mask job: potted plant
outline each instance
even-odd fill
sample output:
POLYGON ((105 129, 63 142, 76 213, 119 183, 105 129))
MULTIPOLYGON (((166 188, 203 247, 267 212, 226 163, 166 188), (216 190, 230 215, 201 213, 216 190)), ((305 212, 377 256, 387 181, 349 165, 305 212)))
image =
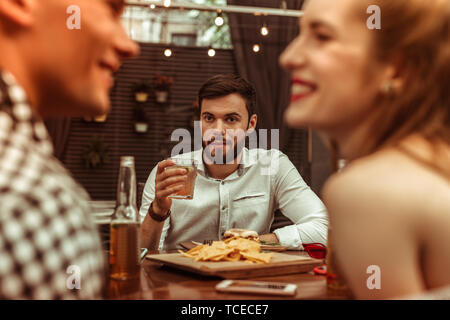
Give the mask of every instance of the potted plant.
POLYGON ((133 89, 135 96, 135 100, 142 103, 147 101, 150 88, 150 85, 145 81, 141 81, 134 84, 133 89))
POLYGON ((168 76, 160 75, 156 75, 154 79, 154 88, 155 92, 156 100, 159 103, 166 103, 169 95, 170 87, 172 86, 173 82, 173 78, 168 76))
POLYGON ((138 133, 144 133, 148 131, 148 119, 144 109, 142 106, 139 105, 135 107, 134 117, 135 119, 134 127, 135 125, 135 131, 138 133))
POLYGON ((109 147, 105 145, 102 139, 96 136, 94 136, 90 142, 86 145, 83 151, 82 157, 84 161, 86 168, 90 169, 98 167, 108 162, 109 147))

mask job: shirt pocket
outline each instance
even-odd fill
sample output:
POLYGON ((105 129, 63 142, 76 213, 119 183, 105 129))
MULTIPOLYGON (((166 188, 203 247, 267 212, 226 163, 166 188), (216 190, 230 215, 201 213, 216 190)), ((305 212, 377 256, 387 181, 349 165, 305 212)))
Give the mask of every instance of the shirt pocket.
POLYGON ((253 206, 265 203, 266 201, 266 193, 262 192, 254 191, 256 192, 249 192, 234 197, 233 202, 233 206, 237 208, 238 207, 244 207, 253 206))

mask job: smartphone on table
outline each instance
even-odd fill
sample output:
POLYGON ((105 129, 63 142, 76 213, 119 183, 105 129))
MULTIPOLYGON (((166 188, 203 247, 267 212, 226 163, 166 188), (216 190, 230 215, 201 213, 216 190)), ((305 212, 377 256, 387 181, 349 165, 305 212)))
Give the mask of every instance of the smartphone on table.
POLYGON ((293 284, 286 283, 270 282, 254 281, 244 280, 224 280, 219 283, 215 287, 217 291, 222 292, 243 293, 272 295, 291 296, 295 295, 297 289, 297 285, 293 284))

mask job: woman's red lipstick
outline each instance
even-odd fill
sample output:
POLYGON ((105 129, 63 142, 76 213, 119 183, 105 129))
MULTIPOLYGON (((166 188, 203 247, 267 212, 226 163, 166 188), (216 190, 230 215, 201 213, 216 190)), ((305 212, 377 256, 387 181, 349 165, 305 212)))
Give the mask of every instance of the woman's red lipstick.
POLYGON ((311 91, 302 93, 296 93, 292 92, 295 90, 292 90, 291 98, 291 102, 295 102, 300 100, 310 95, 316 90, 317 86, 314 84, 302 79, 298 78, 292 78, 291 83, 292 87, 296 86, 294 85, 299 85, 303 87, 307 87, 311 88, 311 91))

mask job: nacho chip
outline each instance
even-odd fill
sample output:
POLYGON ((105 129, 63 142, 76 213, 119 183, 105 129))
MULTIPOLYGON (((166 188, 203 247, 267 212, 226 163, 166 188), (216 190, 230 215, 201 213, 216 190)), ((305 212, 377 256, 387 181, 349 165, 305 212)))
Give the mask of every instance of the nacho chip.
POLYGON ((248 263, 269 263, 274 253, 262 253, 260 247, 260 243, 257 241, 239 237, 233 237, 220 241, 215 241, 210 245, 200 245, 189 250, 186 252, 179 251, 185 256, 194 259, 194 261, 244 261, 248 263))

